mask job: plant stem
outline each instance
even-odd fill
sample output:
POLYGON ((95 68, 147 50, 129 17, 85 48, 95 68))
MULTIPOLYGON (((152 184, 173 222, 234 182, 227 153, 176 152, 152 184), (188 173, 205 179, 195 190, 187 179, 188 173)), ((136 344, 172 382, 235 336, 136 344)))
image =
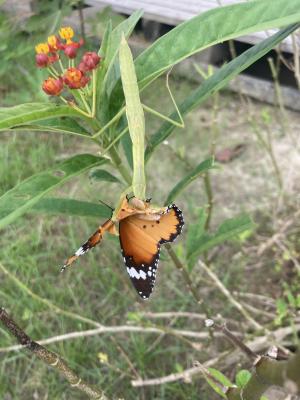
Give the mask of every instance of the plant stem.
POLYGON ((89 113, 89 117, 93 118, 91 117, 93 117, 91 109, 86 100, 84 94, 80 88, 79 91, 78 91, 80 95, 82 101, 88 113, 89 113))
POLYGON ((213 207, 213 194, 211 185, 211 181, 209 172, 206 172, 204 176, 205 191, 206 193, 208 205, 207 208, 208 209, 207 218, 205 224, 205 230, 209 230, 212 215, 213 207))
POLYGON ((93 75, 92 79, 93 79, 92 91, 93 95, 92 102, 92 118, 96 117, 95 116, 96 108, 96 91, 97 79, 97 75, 96 70, 93 70, 93 75))
POLYGON ((126 168, 123 164, 121 159, 119 155, 114 147, 112 147, 109 152, 111 158, 115 166, 118 170, 122 176, 126 183, 128 183, 130 186, 132 181, 131 176, 127 169, 126 168))

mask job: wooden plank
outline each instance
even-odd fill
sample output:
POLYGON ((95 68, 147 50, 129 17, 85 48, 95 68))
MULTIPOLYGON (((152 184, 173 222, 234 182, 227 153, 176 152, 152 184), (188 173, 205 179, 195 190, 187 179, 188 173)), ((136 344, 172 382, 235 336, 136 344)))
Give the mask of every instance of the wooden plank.
MULTIPOLYGON (((86 3, 95 7, 111 6, 116 11, 130 15, 134 11, 140 9, 144 9, 144 18, 147 19, 171 25, 176 25, 212 8, 224 5, 234 4, 239 2, 242 0, 160 0, 86 0, 86 3)), ((238 38, 238 40, 246 43, 255 44, 276 32, 276 30, 271 30, 267 32, 258 32, 238 38)), ((291 37, 289 37, 281 45, 282 50, 288 52, 293 53, 293 46, 291 37)))

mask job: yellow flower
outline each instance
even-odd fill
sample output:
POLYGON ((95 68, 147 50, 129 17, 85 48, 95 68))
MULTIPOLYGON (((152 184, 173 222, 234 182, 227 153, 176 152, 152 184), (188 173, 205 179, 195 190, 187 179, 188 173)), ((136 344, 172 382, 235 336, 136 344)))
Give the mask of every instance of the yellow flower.
POLYGON ((48 44, 46 43, 39 43, 39 44, 35 46, 36 53, 39 54, 48 54, 50 49, 49 48, 48 44))
POLYGON ((72 28, 70 27, 63 27, 59 30, 59 34, 61 38, 66 40, 67 42, 67 44, 71 44, 72 42, 71 38, 74 36, 74 32, 72 28))
POLYGON ((98 358, 101 363, 103 364, 107 364, 108 362, 108 355, 105 353, 99 352, 98 354, 98 358))
POLYGON ((52 35, 48 37, 48 43, 51 48, 55 50, 57 50, 57 39, 55 35, 52 35))

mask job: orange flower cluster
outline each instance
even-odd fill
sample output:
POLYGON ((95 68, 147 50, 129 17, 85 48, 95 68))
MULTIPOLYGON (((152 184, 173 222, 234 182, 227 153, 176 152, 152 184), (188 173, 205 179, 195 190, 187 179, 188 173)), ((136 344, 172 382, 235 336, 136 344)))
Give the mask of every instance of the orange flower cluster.
POLYGON ((62 27, 59 31, 59 36, 53 35, 48 37, 47 43, 40 43, 35 47, 36 53, 36 65, 40 68, 48 68, 52 75, 43 82, 42 88, 48 95, 57 96, 61 94, 65 86, 70 89, 77 89, 84 88, 90 80, 88 73, 98 67, 101 59, 95 52, 85 52, 82 57, 77 67, 74 66, 74 61, 70 61, 75 59, 79 48, 83 46, 84 43, 82 39, 73 42, 74 32, 71 27, 62 27), (69 59, 69 66, 68 68, 64 68, 61 57, 62 53, 69 59), (58 72, 53 64, 59 61, 61 72, 58 72))

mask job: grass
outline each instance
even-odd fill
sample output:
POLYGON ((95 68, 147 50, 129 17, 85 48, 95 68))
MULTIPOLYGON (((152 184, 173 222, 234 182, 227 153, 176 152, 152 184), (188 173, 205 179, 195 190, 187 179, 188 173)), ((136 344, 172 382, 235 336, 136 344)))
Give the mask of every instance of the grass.
MULTIPOLYGON (((47 300, 52 307, 31 296, 0 270, 0 302, 15 318, 33 339, 45 338, 72 331, 90 329, 91 325, 57 312, 53 306, 110 326, 131 324, 148 326, 155 323, 176 328, 198 331, 204 331, 203 323, 198 320, 177 319, 173 321, 141 319, 139 312, 183 311, 203 312, 187 290, 180 274, 173 266, 166 253, 162 254, 158 283, 151 301, 145 302, 138 300, 124 269, 117 239, 108 237, 100 247, 93 250, 62 276, 58 269, 67 256, 82 243, 101 222, 94 219, 48 216, 29 213, 2 232, 0 262, 14 276, 36 295, 47 300)), ((133 390, 130 381, 138 376, 147 378, 164 376, 192 366, 195 360, 206 361, 228 346, 222 341, 201 341, 199 350, 192 349, 190 343, 169 335, 123 333, 102 335, 57 343, 47 346, 66 359, 82 378, 101 387, 112 398, 139 399, 215 399, 212 391, 200 376, 190 384, 176 383, 133 390), (107 354, 107 362, 100 362, 99 353, 107 354)), ((266 227, 265 221, 272 223, 270 215, 277 198, 276 183, 266 154, 253 141, 245 110, 240 106, 238 97, 224 92, 220 97, 217 123, 219 132, 218 149, 246 141, 248 147, 245 154, 229 166, 225 165, 212 175, 215 204, 213 228, 225 217, 235 216, 245 210, 257 216, 258 232, 270 236, 272 229, 266 227)), ((188 164, 194 165, 207 157, 210 145, 211 103, 207 104, 186 119, 186 129, 177 131, 155 154, 148 165, 148 190, 156 203, 162 203, 169 191, 188 170, 188 164)), ((27 133, 2 133, 0 137, 1 193, 5 192, 27 176, 51 166, 62 157, 86 151, 98 151, 91 142, 67 136, 27 133)), ((0 399, 84 399, 85 397, 72 388, 52 370, 22 351, 0 355, 0 399)), ((257 246, 261 238, 253 232, 249 238, 241 238, 217 248, 214 258, 215 270, 229 289, 265 294, 272 297, 276 288, 278 297, 281 291, 280 277, 283 269, 276 271, 268 256, 262 259, 263 265, 259 267, 257 256, 251 252, 251 246, 257 246), (265 273, 270 274, 268 287, 260 283, 260 276, 265 273)), ((117 184, 105 184, 90 180, 84 175, 63 187, 55 194, 96 202, 100 199, 113 204, 121 191, 117 184)), ((207 305, 214 315, 220 313, 225 317, 242 320, 203 274, 195 267, 192 277, 207 305)), ((183 208, 187 225, 195 218, 197 208, 206 204, 203 181, 199 178, 178 200, 178 204, 183 208)), ((167 114, 172 108, 162 79, 143 94, 145 103, 167 114)), ((178 102, 192 89, 193 85, 187 81, 174 79, 172 84, 178 102)), ((14 340, 0 327, 0 347, 10 346, 14 340)), ((147 135, 151 134, 159 125, 159 120, 147 115, 147 135)), ((179 255, 184 253, 184 235, 174 247, 179 255)), ((286 139, 276 135, 277 150, 286 139)), ((300 117, 291 112, 290 119, 295 125, 300 117)), ((261 105, 254 105, 259 116, 261 105)), ((288 168, 282 164, 283 172, 288 168)))

